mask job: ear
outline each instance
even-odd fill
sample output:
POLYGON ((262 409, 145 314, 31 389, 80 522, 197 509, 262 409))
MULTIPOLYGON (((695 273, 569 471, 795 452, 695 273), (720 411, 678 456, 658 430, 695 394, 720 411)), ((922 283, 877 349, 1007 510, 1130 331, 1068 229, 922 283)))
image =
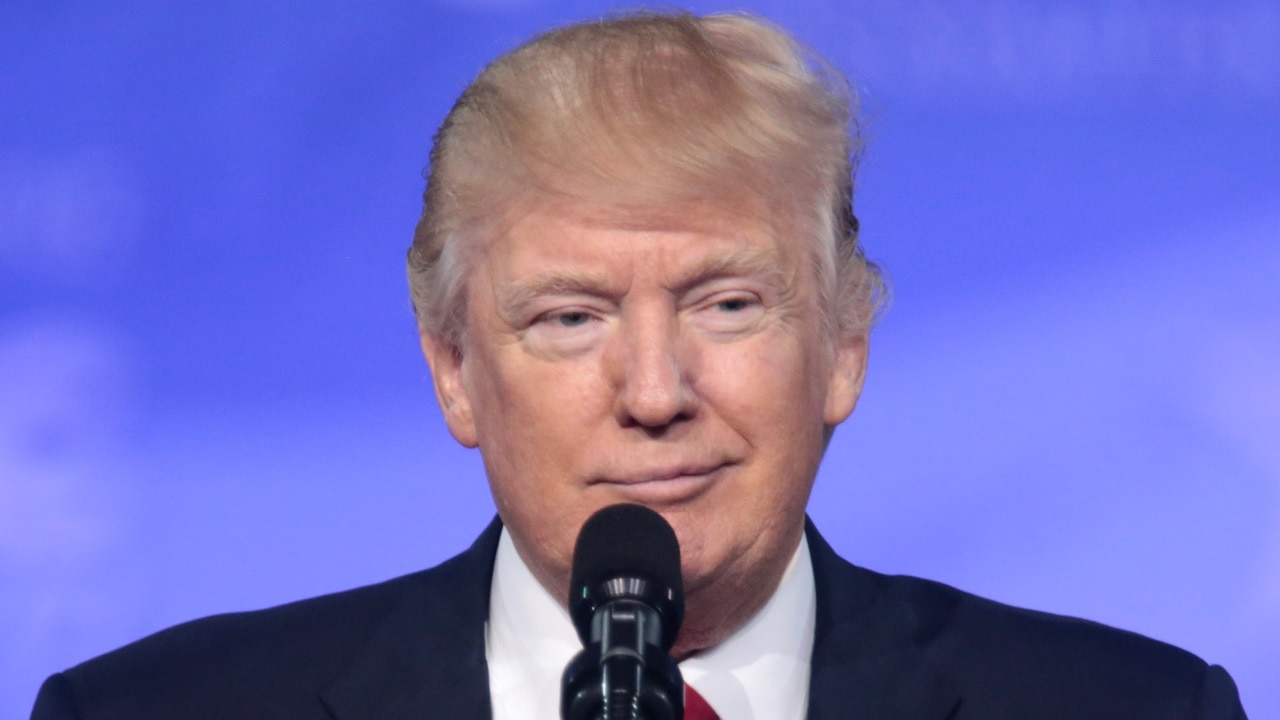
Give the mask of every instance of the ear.
POLYGON ((851 337, 842 338, 837 341, 827 391, 824 413, 824 422, 829 427, 834 427, 848 418, 852 413, 860 396, 864 383, 868 358, 869 338, 865 332, 851 337))
POLYGON ((430 369, 437 401, 441 409, 450 432, 459 443, 468 448, 475 448, 478 442, 471 401, 462 377, 462 366, 463 358, 462 349, 423 330, 420 333, 422 349, 430 369))

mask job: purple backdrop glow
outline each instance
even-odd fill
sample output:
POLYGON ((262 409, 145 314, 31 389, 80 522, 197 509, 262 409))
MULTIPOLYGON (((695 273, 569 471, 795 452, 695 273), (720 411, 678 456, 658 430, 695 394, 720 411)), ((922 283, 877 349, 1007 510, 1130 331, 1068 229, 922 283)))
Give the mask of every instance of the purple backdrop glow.
MULTIPOLYGON (((401 263, 416 213, 429 137, 457 93, 483 62, 541 27, 605 12, 602 3, 526 0, 360 3, 24 2, 0 4, 0 717, 24 717, 42 676, 159 628, 209 613, 258 607, 374 581, 436 563, 467 545, 493 513, 477 455, 457 449, 444 430, 417 350, 401 263)), ((1174 3, 893 1, 784 3, 761 0, 739 4, 788 26, 850 74, 866 101, 871 147, 859 178, 858 208, 870 253, 891 270, 897 299, 876 335, 867 392, 854 419, 835 436, 810 511, 845 556, 877 570, 925 575, 1008 602, 1098 619, 1180 644, 1232 670, 1253 717, 1280 717, 1280 216, 1280 9, 1275 2, 1174 3)))

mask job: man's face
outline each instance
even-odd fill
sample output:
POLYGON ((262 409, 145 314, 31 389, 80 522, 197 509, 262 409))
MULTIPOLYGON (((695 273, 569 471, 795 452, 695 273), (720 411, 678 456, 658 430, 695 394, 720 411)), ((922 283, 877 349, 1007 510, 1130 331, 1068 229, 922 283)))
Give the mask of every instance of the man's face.
POLYGON ((865 337, 833 343, 823 336, 810 251, 802 242, 778 237, 768 224, 719 206, 691 206, 674 221, 639 227, 565 205, 545 205, 515 222, 510 231, 481 250, 468 281, 468 333, 457 354, 426 338, 424 343, 448 426, 461 444, 479 446, 498 509, 522 558, 553 596, 566 598, 575 537, 586 518, 602 507, 621 502, 642 503, 661 513, 673 526, 681 544, 688 613, 681 644, 688 651, 713 643, 744 621, 770 596, 802 534, 804 510, 824 446, 824 430, 846 419, 856 402, 865 363, 865 337))

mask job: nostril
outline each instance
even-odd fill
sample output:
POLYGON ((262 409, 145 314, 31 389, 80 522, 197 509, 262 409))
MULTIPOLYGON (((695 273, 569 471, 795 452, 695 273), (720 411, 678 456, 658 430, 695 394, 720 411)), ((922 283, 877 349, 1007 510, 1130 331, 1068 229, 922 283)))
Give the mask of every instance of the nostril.
POLYGON ((692 419, 694 413, 682 411, 664 417, 661 421, 651 418, 639 417, 633 414, 623 415, 620 419, 620 424, 625 428, 634 428, 642 431, 651 438, 660 438, 675 426, 692 419))

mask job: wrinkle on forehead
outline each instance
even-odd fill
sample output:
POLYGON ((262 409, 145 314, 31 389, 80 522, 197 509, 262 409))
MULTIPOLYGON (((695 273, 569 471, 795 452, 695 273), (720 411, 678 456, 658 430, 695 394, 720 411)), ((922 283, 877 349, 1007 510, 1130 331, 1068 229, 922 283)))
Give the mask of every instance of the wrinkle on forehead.
POLYGON ((781 205, 762 196, 727 185, 713 190, 689 188, 656 202, 647 198, 644 189, 634 184, 620 184, 615 187, 593 186, 594 197, 531 190, 517 207, 518 216, 511 224, 512 228, 530 215, 556 218, 577 226, 633 231, 672 232, 696 232, 730 235, 737 229, 753 224, 777 229, 777 221, 785 216, 781 205))

